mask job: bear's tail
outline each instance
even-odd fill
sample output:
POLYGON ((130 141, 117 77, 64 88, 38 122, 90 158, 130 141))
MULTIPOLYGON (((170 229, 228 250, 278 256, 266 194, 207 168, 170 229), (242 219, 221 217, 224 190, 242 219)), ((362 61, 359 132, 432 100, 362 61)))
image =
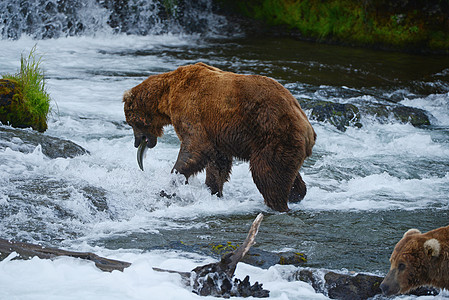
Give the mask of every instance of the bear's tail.
POLYGON ((128 90, 126 90, 123 95, 123 100, 121 101, 125 103, 128 102, 132 97, 132 90, 130 89, 128 90))

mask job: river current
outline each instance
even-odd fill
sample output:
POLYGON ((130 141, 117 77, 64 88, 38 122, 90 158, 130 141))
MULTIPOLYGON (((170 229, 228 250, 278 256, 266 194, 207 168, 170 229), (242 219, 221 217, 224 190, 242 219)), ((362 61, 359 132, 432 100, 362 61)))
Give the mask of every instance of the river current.
MULTIPOLYGON (((53 100, 48 129, 44 134, 74 141, 91 153, 68 159, 50 159, 43 154, 39 146, 32 153, 23 153, 10 146, 0 151, 0 238, 32 242, 74 250, 86 251, 134 262, 129 270, 107 274, 98 271, 89 263, 67 258, 50 261, 41 260, 0 262, 0 299, 148 299, 152 295, 165 299, 199 299, 184 288, 175 274, 155 274, 151 266, 186 271, 217 258, 170 248, 173 242, 196 244, 242 242, 253 219, 261 211, 265 215, 254 247, 270 251, 301 251, 309 258, 304 267, 342 271, 353 271, 384 275, 389 269, 388 259, 396 242, 409 227, 426 231, 449 224, 449 57, 404 54, 309 43, 280 38, 225 38, 179 33, 136 35, 102 33, 97 35, 77 36, 38 40, 25 35, 16 40, 0 39, 0 70, 2 74, 17 72, 21 54, 27 55, 35 44, 47 77, 47 88, 53 100), (224 185, 224 198, 212 197, 204 184, 205 174, 200 172, 188 185, 174 185, 171 171, 179 149, 179 142, 172 127, 167 127, 157 146, 147 152, 144 173, 137 166, 132 130, 124 121, 122 97, 124 91, 136 85, 150 75, 173 70, 179 66, 201 61, 228 71, 269 76, 279 81, 299 99, 325 100, 340 103, 397 103, 423 109, 430 118, 431 126, 417 127, 391 119, 361 114, 361 128, 350 126, 343 132, 327 122, 311 121, 318 137, 312 154, 300 171, 308 187, 308 194, 300 204, 290 204, 291 213, 277 213, 267 208, 251 177, 247 162, 235 161, 230 181, 224 185), (161 190, 178 195, 170 199, 160 196, 161 190)), ((241 263, 236 276, 251 275, 251 281, 261 281, 275 299, 325 299, 307 283, 287 280, 295 268, 278 266, 265 270, 241 263)), ((439 298, 448 298, 444 292, 439 298)))

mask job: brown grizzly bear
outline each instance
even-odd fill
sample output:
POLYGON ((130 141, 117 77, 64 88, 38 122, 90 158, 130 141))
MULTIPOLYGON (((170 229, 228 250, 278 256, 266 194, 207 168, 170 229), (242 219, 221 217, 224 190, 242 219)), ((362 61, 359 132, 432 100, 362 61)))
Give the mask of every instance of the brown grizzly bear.
POLYGON ((299 201, 306 195, 306 186, 299 173, 305 158, 311 155, 316 135, 310 123, 297 101, 286 88, 273 79, 256 75, 241 75, 221 70, 202 63, 183 66, 171 72, 150 76, 140 84, 125 92, 123 98, 126 120, 133 128, 135 140, 135 147, 152 148, 157 144, 157 138, 162 135, 164 126, 172 124, 181 142, 179 154, 173 169, 187 178, 206 168, 206 184, 214 195, 222 196, 223 184, 229 179, 233 157, 249 161, 254 182, 264 198, 266 204, 272 209, 283 212, 288 211, 287 201, 299 201))
POLYGON ((390 259, 391 267, 389 272, 381 284, 380 288, 385 295, 392 295, 400 293, 405 293, 412 289, 425 285, 449 289, 449 226, 445 226, 428 232, 423 234, 417 229, 411 229, 405 233, 403 237, 396 245, 390 259))

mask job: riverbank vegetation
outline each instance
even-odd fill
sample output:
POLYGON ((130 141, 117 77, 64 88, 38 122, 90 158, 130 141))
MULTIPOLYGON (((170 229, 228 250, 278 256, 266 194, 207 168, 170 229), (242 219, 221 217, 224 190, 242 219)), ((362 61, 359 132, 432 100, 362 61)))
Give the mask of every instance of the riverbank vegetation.
POLYGON ((233 11, 251 18, 264 21, 267 25, 286 25, 290 33, 295 31, 300 38, 326 42, 400 50, 449 53, 449 0, 434 0, 424 1, 410 0, 396 1, 374 0, 359 1, 353 0, 330 0, 326 1, 312 0, 253 0, 247 1, 221 0, 225 7, 231 7, 233 11))
POLYGON ((2 100, 0 104, 0 121, 5 124, 9 124, 15 127, 31 127, 36 130, 42 132, 47 129, 47 118, 50 108, 50 97, 46 90, 44 73, 41 67, 41 58, 36 53, 35 46, 27 57, 21 56, 21 63, 20 68, 17 74, 8 74, 2 75, 2 79, 0 83, 0 95, 2 100))

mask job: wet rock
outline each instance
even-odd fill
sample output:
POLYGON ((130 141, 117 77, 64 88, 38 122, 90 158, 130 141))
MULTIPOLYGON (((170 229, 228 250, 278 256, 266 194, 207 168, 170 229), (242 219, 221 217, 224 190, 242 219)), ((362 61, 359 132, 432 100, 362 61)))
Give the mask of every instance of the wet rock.
POLYGON ((381 123, 396 121, 402 123, 409 123, 415 126, 421 126, 430 125, 430 121, 428 116, 424 110, 393 103, 389 105, 374 103, 341 104, 328 101, 318 101, 303 99, 297 99, 304 110, 309 111, 309 115, 310 119, 322 122, 326 122, 334 126, 339 130, 344 131, 351 126, 359 128, 362 127, 361 120, 365 117, 369 117, 374 118, 381 123))
POLYGON ((250 250, 247 254, 241 261, 261 268, 266 269, 277 264, 284 265, 289 265, 300 266, 307 262, 307 258, 303 253, 297 252, 283 252, 279 253, 275 252, 271 252, 256 248, 250 250))
POLYGON ((355 105, 351 104, 343 104, 326 101, 300 101, 300 104, 303 109, 311 111, 310 116, 311 120, 316 120, 320 122, 327 122, 333 125, 338 129, 344 132, 348 126, 361 127, 359 109, 355 105))
POLYGON ((49 136, 47 135, 29 130, 17 129, 5 126, 0 126, 0 149, 4 149, 8 147, 15 151, 19 151, 25 153, 32 153, 38 145, 41 145, 42 151, 43 154, 50 158, 72 158, 80 155, 89 154, 89 152, 85 149, 71 141, 49 136))
POLYGON ((363 274, 358 274, 354 276, 342 274, 340 274, 333 272, 329 272, 324 276, 325 282, 325 288, 327 291, 329 298, 336 299, 343 299, 352 300, 367 299, 381 293, 380 287, 379 286, 383 279, 383 277, 369 275, 363 274))
POLYGON ((325 292, 324 285, 324 280, 322 277, 318 275, 317 271, 307 270, 309 269, 304 269, 299 271, 294 275, 295 279, 296 280, 303 281, 309 284, 313 287, 316 292, 324 293, 325 292))
POLYGON ((414 126, 417 126, 430 125, 430 123, 429 119, 424 110, 417 108, 409 107, 400 105, 392 107, 392 111, 394 116, 403 123, 408 123, 408 122, 414 126))
POLYGON ((389 105, 377 104, 372 103, 372 104, 361 105, 360 110, 364 115, 375 117, 379 122, 384 123, 391 121, 392 119, 398 121, 402 123, 409 123, 415 126, 422 126, 431 124, 429 118, 424 110, 418 108, 410 107, 398 104, 393 105, 389 105))
MULTIPOLYGON (((267 269, 277 264, 284 265, 302 266, 307 262, 307 258, 304 253, 291 251, 292 252, 272 252, 257 248, 252 247, 240 261, 263 269, 267 269)), ((172 249, 181 250, 187 252, 199 253, 203 255, 217 257, 221 257, 226 254, 231 253, 237 249, 239 245, 230 242, 224 243, 197 244, 191 245, 178 241, 169 243, 168 249, 172 249)))
POLYGON ((8 107, 12 104, 12 100, 14 96, 14 95, 18 93, 17 86, 18 85, 17 81, 5 79, 1 79, 0 82, 0 108, 8 107))
MULTIPOLYGON (((345 274, 329 271, 309 269, 303 269, 298 271, 294 274, 292 279, 307 282, 314 288, 316 292, 322 293, 326 295, 331 299, 358 300, 371 298, 382 293, 380 289, 380 284, 384 278, 379 276, 366 274, 345 274)), ((422 287, 410 292, 410 294, 419 296, 428 295, 438 295, 438 291, 433 288, 422 287)))

